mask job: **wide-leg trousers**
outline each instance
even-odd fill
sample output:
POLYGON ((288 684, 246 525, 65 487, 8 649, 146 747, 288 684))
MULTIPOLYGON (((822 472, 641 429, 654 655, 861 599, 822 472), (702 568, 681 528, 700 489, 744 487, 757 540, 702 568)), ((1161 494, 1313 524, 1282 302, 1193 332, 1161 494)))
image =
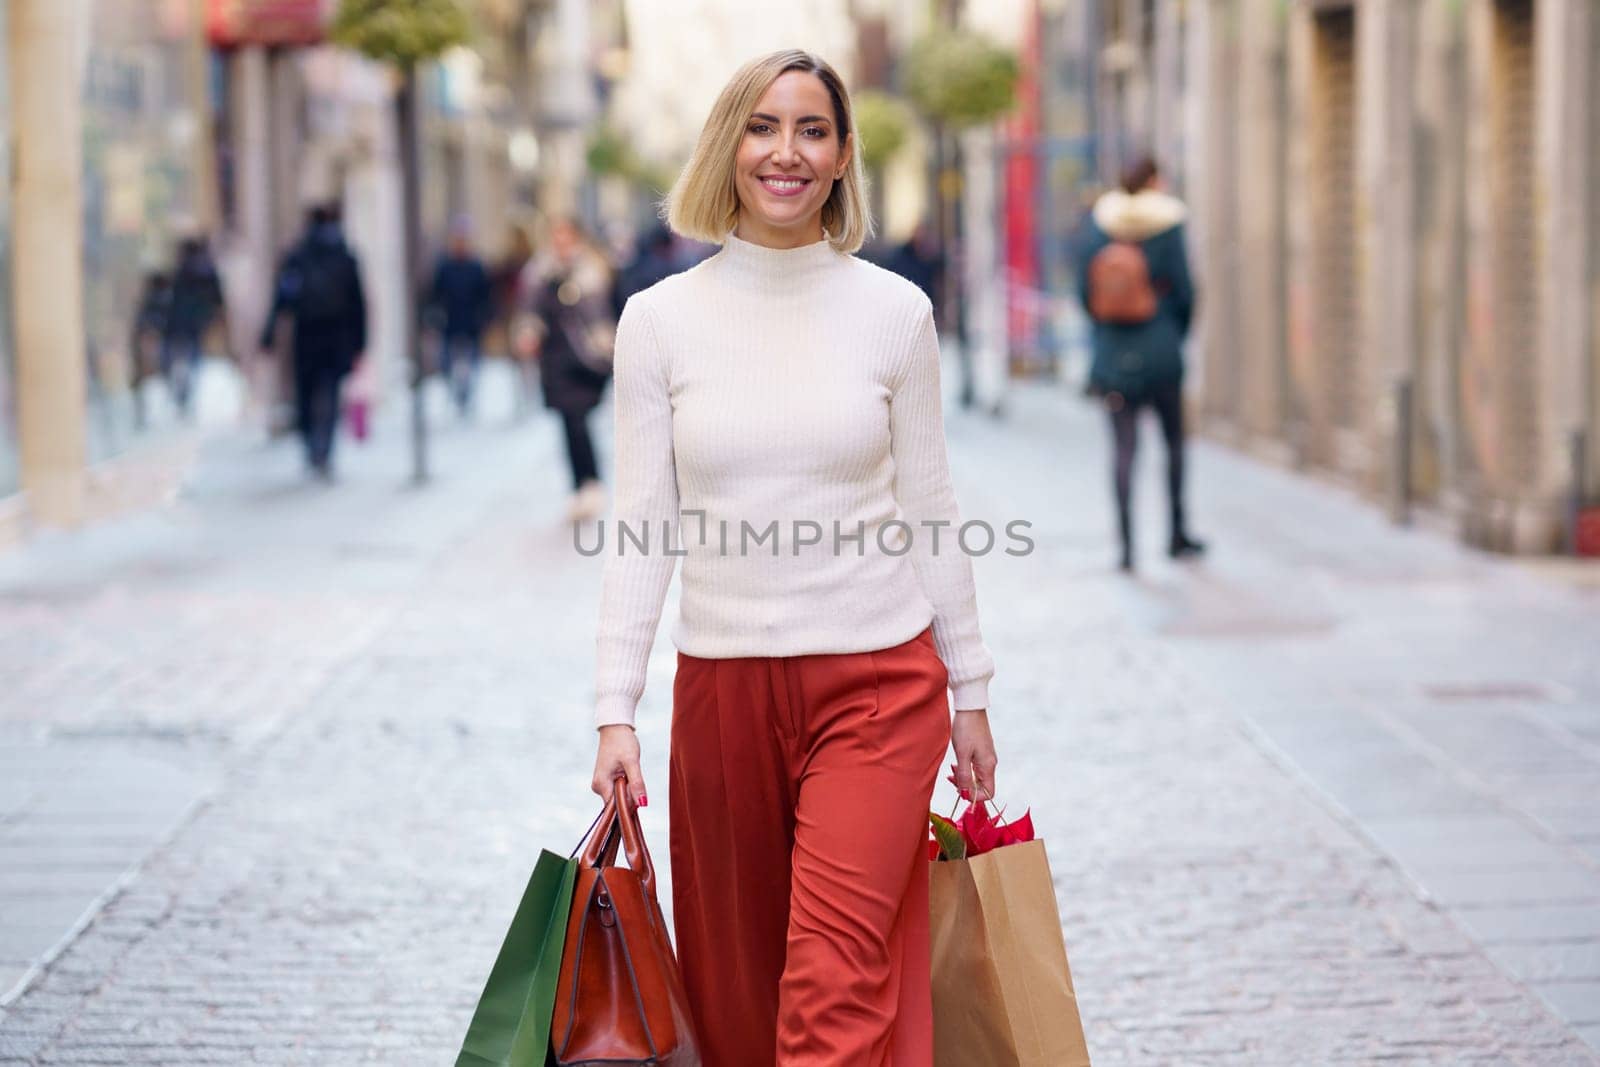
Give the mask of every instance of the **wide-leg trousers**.
POLYGON ((674 689, 669 772, 670 844, 677 950, 707 1067, 931 1067, 933 1051, 929 963, 928 812, 935 781, 951 737, 946 671, 928 629, 900 645, 861 653, 710 659, 679 654, 674 689))

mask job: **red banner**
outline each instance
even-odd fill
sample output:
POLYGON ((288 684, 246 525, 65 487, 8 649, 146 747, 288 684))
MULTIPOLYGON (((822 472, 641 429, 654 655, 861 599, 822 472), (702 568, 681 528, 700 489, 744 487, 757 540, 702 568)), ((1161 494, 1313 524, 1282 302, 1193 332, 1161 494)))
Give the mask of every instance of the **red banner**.
POLYGON ((322 42, 332 12, 332 4, 326 0, 207 0, 207 31, 210 42, 219 48, 245 45, 308 45, 322 42))
POLYGON ((1009 299, 1007 331, 1013 371, 1037 357, 1044 302, 1038 299, 1040 283, 1036 244, 1037 226, 1035 201, 1039 186, 1039 166, 1036 155, 1041 127, 1040 85, 1042 58, 1039 9, 1036 0, 1026 0, 1024 7, 1024 30, 1020 53, 1020 74, 1017 86, 1018 108, 1005 120, 1004 201, 1005 252, 1009 299))
POLYGON ((1575 534, 1576 555, 1591 557, 1600 556, 1600 507, 1588 507, 1579 509, 1575 534))

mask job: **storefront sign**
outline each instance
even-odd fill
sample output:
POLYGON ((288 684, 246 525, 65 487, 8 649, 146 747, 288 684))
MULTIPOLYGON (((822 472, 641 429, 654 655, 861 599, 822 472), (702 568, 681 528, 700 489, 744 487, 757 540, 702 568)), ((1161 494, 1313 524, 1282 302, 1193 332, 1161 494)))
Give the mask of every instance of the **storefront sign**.
POLYGON ((214 46, 227 47, 246 45, 309 45, 321 42, 333 12, 333 4, 328 0, 207 0, 207 30, 209 39, 214 46))

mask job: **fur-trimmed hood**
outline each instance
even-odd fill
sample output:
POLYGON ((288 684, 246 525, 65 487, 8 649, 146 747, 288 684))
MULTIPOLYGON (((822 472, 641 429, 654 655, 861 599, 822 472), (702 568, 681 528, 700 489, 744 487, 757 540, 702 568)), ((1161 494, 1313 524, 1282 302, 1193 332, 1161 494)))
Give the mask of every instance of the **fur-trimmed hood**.
POLYGON ((1182 201, 1165 193, 1148 189, 1130 195, 1122 189, 1113 189, 1100 196, 1093 205, 1092 215, 1097 226, 1114 240, 1139 242, 1169 230, 1185 221, 1188 212, 1182 201))

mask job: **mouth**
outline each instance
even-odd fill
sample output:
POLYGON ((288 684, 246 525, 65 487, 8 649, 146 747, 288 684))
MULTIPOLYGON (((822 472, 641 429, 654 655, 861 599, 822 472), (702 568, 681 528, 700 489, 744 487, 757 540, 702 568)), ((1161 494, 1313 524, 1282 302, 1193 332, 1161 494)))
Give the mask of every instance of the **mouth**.
POLYGON ((774 195, 786 197, 797 195, 802 192, 811 183, 811 179, 768 175, 757 178, 765 188, 774 195))

